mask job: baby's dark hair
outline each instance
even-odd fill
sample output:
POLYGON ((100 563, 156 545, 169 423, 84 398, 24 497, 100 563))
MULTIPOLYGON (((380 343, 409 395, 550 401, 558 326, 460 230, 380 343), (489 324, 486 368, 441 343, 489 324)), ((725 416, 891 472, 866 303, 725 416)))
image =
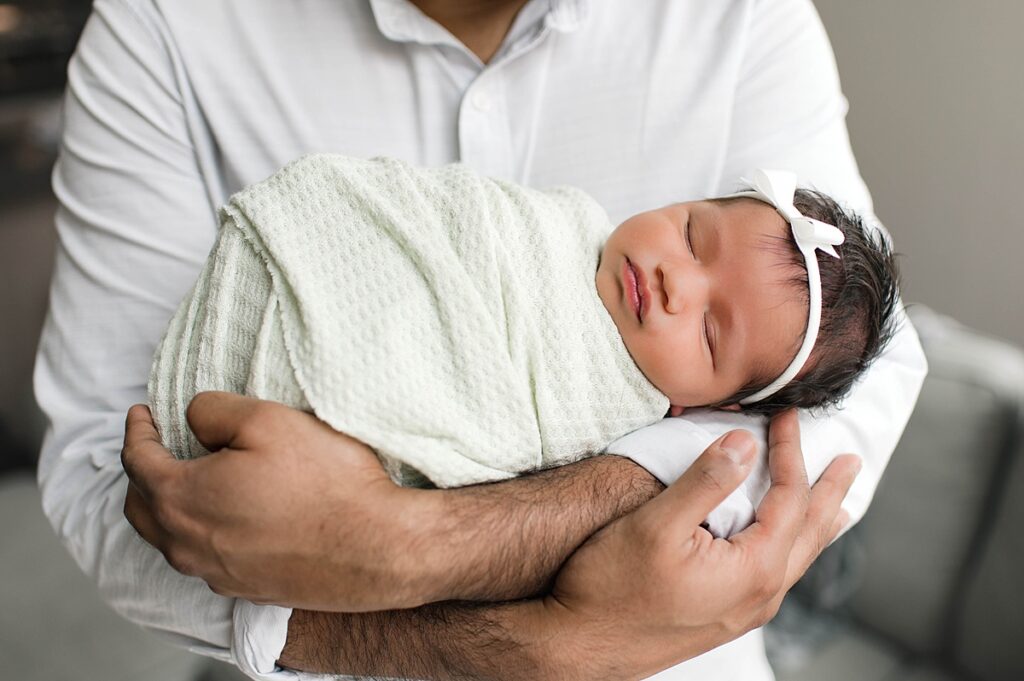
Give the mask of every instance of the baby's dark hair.
MULTIPOLYGON (((821 276, 822 308, 820 327, 813 351, 804 367, 794 380, 774 394, 753 404, 743 406, 744 412, 771 415, 792 407, 823 410, 838 405, 849 392, 856 380, 877 357, 896 331, 899 274, 895 256, 888 241, 881 231, 867 228, 859 215, 842 207, 830 197, 814 190, 798 189, 794 196, 794 205, 804 215, 836 226, 845 235, 844 243, 836 248, 841 257, 837 259, 820 251, 816 252, 821 276)), ((808 296, 806 263, 789 231, 786 238, 777 241, 787 255, 789 265, 798 268, 799 273, 788 282, 808 296)), ((776 377, 770 376, 745 387, 722 404, 733 404, 761 389, 776 377)))

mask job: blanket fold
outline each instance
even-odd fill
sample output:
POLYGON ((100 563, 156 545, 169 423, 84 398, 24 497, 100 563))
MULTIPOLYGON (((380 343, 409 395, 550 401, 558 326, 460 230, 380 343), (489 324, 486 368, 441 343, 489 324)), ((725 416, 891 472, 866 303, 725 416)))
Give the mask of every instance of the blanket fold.
POLYGON ((316 155, 297 160, 268 179, 237 193, 221 211, 221 232, 199 279, 173 318, 155 359, 148 389, 154 417, 166 445, 181 459, 206 453, 186 426, 185 410, 191 397, 203 390, 226 390, 281 402, 310 411, 332 427, 365 442, 378 453, 392 477, 402 484, 450 487, 500 479, 596 454, 617 437, 663 417, 669 402, 637 369, 597 294, 594 281, 601 245, 612 229, 605 212, 583 192, 567 188, 538 191, 478 176, 459 164, 421 170, 392 159, 362 160, 333 155, 316 155))

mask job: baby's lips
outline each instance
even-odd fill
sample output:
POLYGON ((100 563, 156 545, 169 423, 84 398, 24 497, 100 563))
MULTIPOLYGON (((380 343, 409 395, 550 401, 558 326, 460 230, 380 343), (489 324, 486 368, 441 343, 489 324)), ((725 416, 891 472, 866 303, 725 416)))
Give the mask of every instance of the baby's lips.
POLYGON ((626 257, 623 264, 623 272, 622 272, 624 292, 639 322, 642 323, 644 308, 643 298, 639 284, 638 271, 628 257, 626 257))

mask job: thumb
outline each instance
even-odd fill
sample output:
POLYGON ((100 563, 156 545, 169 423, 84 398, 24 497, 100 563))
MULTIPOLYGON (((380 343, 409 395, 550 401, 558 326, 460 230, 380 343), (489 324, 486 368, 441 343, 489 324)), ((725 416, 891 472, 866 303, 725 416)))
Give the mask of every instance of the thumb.
POLYGON ((241 425, 249 418, 253 416, 261 401, 257 399, 233 393, 216 391, 199 392, 190 402, 186 411, 186 419, 197 440, 211 453, 233 445, 238 435, 241 425))
POLYGON ((745 430, 733 430, 713 442, 677 481, 638 510, 654 516, 644 520, 658 523, 674 532, 689 534, 706 519, 711 512, 740 485, 750 472, 757 449, 753 435, 745 430))
POLYGON ((152 489, 157 482, 169 474, 177 462, 169 450, 164 447, 154 423, 149 409, 146 405, 136 404, 129 409, 126 420, 124 441, 121 456, 122 465, 131 482, 146 499, 150 498, 152 489))

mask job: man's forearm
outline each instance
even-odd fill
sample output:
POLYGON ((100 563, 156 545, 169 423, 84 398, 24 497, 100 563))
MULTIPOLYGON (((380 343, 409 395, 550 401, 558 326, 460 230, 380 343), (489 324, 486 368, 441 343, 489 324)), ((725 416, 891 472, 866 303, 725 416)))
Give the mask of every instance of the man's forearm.
POLYGON ((278 662, 282 666, 303 671, 382 678, 434 679, 448 681, 499 679, 503 681, 557 679, 569 679, 555 651, 555 628, 542 600, 496 604, 482 604, 463 602, 438 603, 414 609, 371 613, 326 613, 295 610, 289 623, 288 640, 278 662))
POLYGON ((500 601, 529 597, 545 591, 555 573, 568 556, 596 530, 654 497, 664 486, 647 471, 627 459, 615 456, 601 456, 504 482, 436 492, 430 527, 424 530, 424 545, 412 548, 411 555, 425 558, 424 578, 434 584, 423 587, 436 595, 432 600, 500 601))
MULTIPOLYGON (((330 613, 295 610, 289 623, 288 640, 279 662, 284 666, 308 671, 381 677, 436 679, 524 679, 567 678, 553 646, 552 620, 540 600, 505 603, 466 603, 522 598, 545 591, 564 560, 596 530, 631 511, 658 494, 664 486, 642 468, 622 457, 601 456, 505 482, 434 492, 429 527, 424 527, 422 546, 410 547, 410 554, 426 560, 425 574, 435 576, 439 598, 460 599, 406 610, 364 613, 330 613)), ((568 666, 579 669, 580 661, 568 666)))
MULTIPOLYGON (((422 534, 423 545, 409 547, 409 555, 423 561, 422 579, 434 579, 436 584, 428 586, 441 599, 457 599, 405 610, 364 613, 332 613, 295 610, 289 623, 287 643, 279 661, 283 666, 309 671, 379 677, 435 679, 524 679, 567 678, 554 642, 550 616, 541 600, 506 603, 475 603, 466 601, 506 601, 544 592, 567 557, 599 528, 639 507, 664 489, 660 482, 630 460, 615 456, 603 456, 500 483, 430 492, 432 508, 422 534)), ((579 670, 582 660, 567 666, 579 670)))

